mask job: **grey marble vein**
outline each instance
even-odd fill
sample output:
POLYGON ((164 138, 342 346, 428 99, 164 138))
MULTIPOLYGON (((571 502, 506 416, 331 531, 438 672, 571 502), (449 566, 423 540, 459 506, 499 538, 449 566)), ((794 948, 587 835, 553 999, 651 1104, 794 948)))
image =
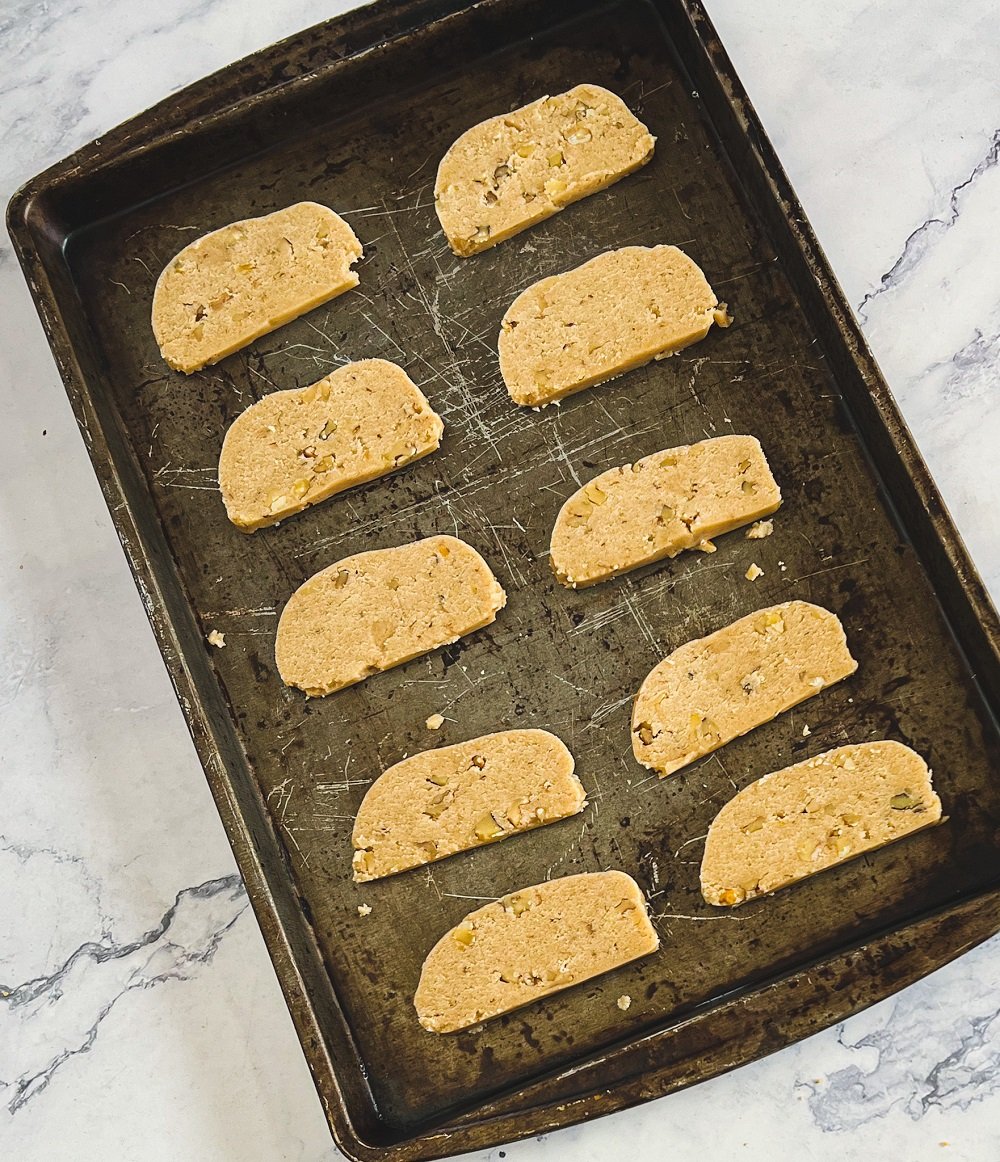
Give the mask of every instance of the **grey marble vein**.
POLYGON ((964 197, 982 175, 995 166, 1000 158, 1000 129, 993 134, 990 146, 968 175, 949 191, 945 209, 924 221, 908 235, 896 261, 880 278, 877 286, 865 295, 857 307, 857 314, 863 325, 867 320, 869 305, 882 295, 897 288, 941 237, 955 225, 959 218, 964 197))
POLYGON ((846 1132, 883 1118, 894 1108, 916 1122, 933 1111, 963 1110, 1000 1092, 1000 970, 995 957, 996 941, 970 954, 964 972, 976 965, 981 969, 980 993, 939 992, 933 977, 884 1005, 884 1016, 876 1028, 857 1036, 851 1025, 838 1028, 839 1043, 858 1061, 834 1071, 823 1081, 804 1085, 815 1123, 826 1132, 846 1132))
POLYGON ((189 980, 199 967, 211 961, 221 941, 246 908, 248 902, 239 875, 229 875, 181 890, 155 926, 130 942, 88 941, 76 949, 53 973, 19 983, 0 986, 0 1094, 12 1115, 41 1093, 68 1059, 91 1050, 104 1020, 125 994, 134 989, 146 989, 170 980, 189 980), (73 1009, 67 1020, 66 1001, 73 1009))

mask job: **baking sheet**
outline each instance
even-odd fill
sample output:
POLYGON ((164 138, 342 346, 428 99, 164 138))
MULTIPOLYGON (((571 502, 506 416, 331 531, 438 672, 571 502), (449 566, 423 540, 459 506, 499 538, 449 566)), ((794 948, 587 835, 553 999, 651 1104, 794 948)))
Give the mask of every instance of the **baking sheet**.
MULTIPOLYGON (((270 50, 237 101, 212 108, 208 81, 195 120, 168 135, 169 112, 133 130, 135 148, 42 181, 43 198, 21 198, 21 251, 59 239, 59 257, 26 257, 50 282, 35 287, 110 498, 120 493, 128 508, 115 514, 209 773, 341 1146, 359 1156, 417 1157, 492 1142, 615 1107, 616 1102, 484 1123, 484 1108, 517 1110, 517 1094, 594 1060, 608 1061, 602 1085, 646 1039, 771 988, 776 981, 997 886, 1000 796, 995 708, 971 671, 996 664, 993 617, 945 517, 919 509, 933 494, 848 325, 802 284, 827 272, 805 267, 796 209, 770 191, 752 133, 732 134, 741 106, 711 67, 711 32, 695 6, 631 1, 591 5, 498 3, 441 17, 446 5, 385 6, 270 50), (887 737, 909 743, 930 761, 949 823, 731 913, 709 908, 698 892, 700 841, 721 804, 759 775, 842 743, 887 737), (646 890, 663 944, 657 955, 465 1034, 436 1038, 419 1027, 410 1003, 422 960, 438 935, 486 898, 554 876, 613 867, 629 871, 646 890), (524 286, 617 245, 680 244, 701 266, 736 320, 691 349, 538 413, 514 407, 499 377, 495 347, 501 314, 524 286), (398 361, 422 388, 447 425, 438 454, 248 538, 229 525, 216 488, 217 454, 228 423, 271 390, 307 385, 352 358, 398 361), (510 597, 493 627, 324 700, 308 701, 278 680, 272 638, 282 603, 307 576, 345 555, 438 532, 459 534, 487 558, 510 597), (370 780, 407 753, 514 725, 550 728, 569 744, 592 804, 582 816, 379 883, 354 886, 350 876, 351 819, 370 780), (653 162, 621 183, 471 261, 452 257, 437 226, 432 191, 437 159, 460 132, 480 119, 585 80, 616 90, 659 138, 653 162), (794 598, 815 601, 839 613, 860 666, 856 676, 664 782, 633 762, 629 736, 630 700, 646 673, 669 650, 763 605, 794 598), (163 365, 148 325, 152 285, 167 259, 199 233, 309 197, 334 207, 365 243, 360 287, 203 372, 186 378, 163 365), (770 539, 720 538, 715 555, 689 554, 582 592, 561 589, 547 567, 548 534, 563 499, 597 472, 668 446, 734 432, 759 436, 785 498, 770 539), (205 644, 211 629, 225 633, 224 650, 205 644), (433 1132, 450 1120, 465 1124, 448 1138, 433 1132), (322 49, 336 40, 344 60, 324 59, 322 49), (447 720, 438 733, 423 725, 437 711, 447 720), (751 562, 765 571, 754 584, 743 577, 751 562)), ((876 972, 862 1004, 897 986, 876 972)), ((708 1055, 687 1081, 719 1071, 708 1055)), ((979 918, 978 939, 998 925, 979 918)))

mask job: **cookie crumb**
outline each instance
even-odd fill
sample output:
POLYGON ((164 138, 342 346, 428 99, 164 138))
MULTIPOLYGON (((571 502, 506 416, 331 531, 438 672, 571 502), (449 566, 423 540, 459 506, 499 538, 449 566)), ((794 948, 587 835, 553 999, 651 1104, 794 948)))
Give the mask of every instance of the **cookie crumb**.
POLYGON ((745 574, 745 578, 751 582, 755 581, 764 574, 764 570, 760 566, 755 563, 751 563, 745 574))
POLYGON ((438 712, 436 712, 426 719, 425 725, 428 730, 437 730, 441 728, 445 720, 443 715, 438 712))
POLYGON ((208 643, 218 648, 225 648, 225 634, 216 629, 212 629, 207 636, 208 643))
POLYGON ((622 994, 617 1000, 617 1007, 623 1011, 627 1010, 630 1006, 632 1002, 632 998, 626 994, 622 994))
POLYGON ((708 554, 716 552, 717 548, 711 540, 705 539, 698 543, 695 547, 696 550, 708 554))
POLYGON ((774 529, 773 520, 759 520, 751 525, 745 535, 747 539, 756 540, 763 539, 773 534, 774 529))
POLYGON ((803 726, 802 733, 802 737, 809 737, 812 733, 810 728, 807 724, 803 726))
POLYGON ((359 916, 364 917, 370 915, 372 911, 372 907, 366 903, 364 903, 357 906, 357 911, 359 916))

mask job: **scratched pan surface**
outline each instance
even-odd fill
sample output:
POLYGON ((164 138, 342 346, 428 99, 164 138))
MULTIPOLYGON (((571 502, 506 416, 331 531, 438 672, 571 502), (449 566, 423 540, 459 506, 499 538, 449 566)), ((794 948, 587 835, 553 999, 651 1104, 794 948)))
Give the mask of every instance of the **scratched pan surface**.
POLYGON ((247 880, 336 1135, 352 1155, 418 1157, 512 1138, 664 1092, 795 1039, 932 968, 997 927, 980 903, 998 879, 998 743, 993 708, 969 671, 995 675, 995 621, 863 349, 790 202, 766 143, 724 94, 725 62, 697 8, 626 2, 609 5, 498 3, 418 28, 447 4, 390 5, 305 34, 145 115, 117 143, 47 177, 11 209, 13 230, 247 880), (707 907, 698 890, 701 841, 716 810, 751 779, 839 743, 898 738, 928 757, 949 823, 730 914, 707 907), (422 960, 437 936, 485 899, 550 877, 614 867, 631 872, 647 892, 663 946, 656 956, 470 1032, 438 1038, 420 1029, 410 1003, 422 960), (537 413, 511 405, 499 376, 495 347, 501 313, 523 287, 613 246, 678 243, 702 266, 736 321, 683 353, 537 413), (216 460, 227 424, 272 389, 306 385, 353 358, 395 359, 419 383, 447 424, 439 454, 249 538, 228 525, 216 486, 216 460), (273 633, 282 603, 305 578, 344 555, 443 531, 464 537, 488 559, 510 596, 495 625, 455 645, 316 702, 282 686, 273 663, 273 633), (480 119, 586 79, 617 91, 659 138, 653 163, 625 181, 472 261, 453 258, 438 229, 431 194, 437 159, 460 132, 480 119), (513 726, 551 728, 571 746, 591 804, 579 818, 376 884, 352 884, 351 820, 368 784, 386 766, 418 750, 513 726), (763 605, 793 597, 817 602, 839 613, 860 666, 857 676, 662 783, 637 766, 629 746, 630 699, 646 673, 670 649, 763 605), (786 497, 769 540, 722 537, 715 555, 692 554, 579 593, 556 585, 545 557, 552 522, 566 495, 598 471, 669 446, 733 432, 759 436, 786 497), (162 364, 147 322, 154 280, 168 258, 198 233, 308 197, 337 208, 365 243, 360 288, 188 379, 162 364), (797 1016, 782 982, 806 980, 830 982, 797 1016), (211 629, 225 633, 224 650, 204 644, 211 629), (918 941, 908 925, 936 912, 918 941), (446 718, 438 734, 423 725, 436 711, 446 718), (392 32, 390 44, 350 58, 392 32))

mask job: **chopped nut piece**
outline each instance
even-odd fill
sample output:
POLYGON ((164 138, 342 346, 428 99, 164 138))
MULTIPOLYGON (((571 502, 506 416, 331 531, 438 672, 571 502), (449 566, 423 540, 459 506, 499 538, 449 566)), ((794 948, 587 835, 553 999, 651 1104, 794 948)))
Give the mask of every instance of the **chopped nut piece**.
POLYGON ((785 630, 784 620, 780 613, 772 610, 765 613, 759 617, 755 623, 756 632, 766 635, 775 635, 783 633, 785 630))
POLYGON ((522 915, 531 908, 531 902, 522 894, 513 894, 504 898, 503 903, 505 910, 516 916, 522 915))
POLYGON ((607 501, 607 492, 596 483, 592 482, 584 487, 583 492, 587 499, 595 506, 601 506, 607 501))
POLYGON ((893 796, 890 800, 890 805, 893 810, 911 810, 920 805, 919 801, 914 799, 908 792, 903 792, 893 796))
POLYGON ((474 831, 477 838, 484 842, 488 842, 499 837, 503 834, 503 828, 498 824, 493 815, 488 813, 482 817, 476 825, 474 831))
POLYGON ((302 391, 299 400, 300 404, 317 402, 319 400, 325 402, 329 400, 331 391, 329 381, 325 379, 310 386, 302 391))
POLYGON ((442 787, 447 785, 449 780, 447 774, 441 771, 433 770, 426 777, 429 782, 442 787))
POLYGON ((454 791, 450 789, 446 789, 433 797, 423 810, 423 814, 427 815, 431 819, 437 820, 453 802, 454 798, 454 791))
POLYGON ((357 850, 352 857, 352 863, 356 877, 360 873, 363 877, 371 871, 373 859, 373 853, 369 850, 357 850))
POLYGON ((381 649, 388 641, 396 631, 397 625, 393 619, 388 617, 375 618, 372 624, 372 635, 375 642, 381 649))
POLYGON ((453 932, 454 939, 459 944, 466 947, 471 946, 475 939, 475 933, 472 924, 466 920, 456 927, 453 932))
POLYGON ((755 563, 751 563, 745 573, 746 579, 752 582, 764 575, 764 571, 760 566, 755 563))

